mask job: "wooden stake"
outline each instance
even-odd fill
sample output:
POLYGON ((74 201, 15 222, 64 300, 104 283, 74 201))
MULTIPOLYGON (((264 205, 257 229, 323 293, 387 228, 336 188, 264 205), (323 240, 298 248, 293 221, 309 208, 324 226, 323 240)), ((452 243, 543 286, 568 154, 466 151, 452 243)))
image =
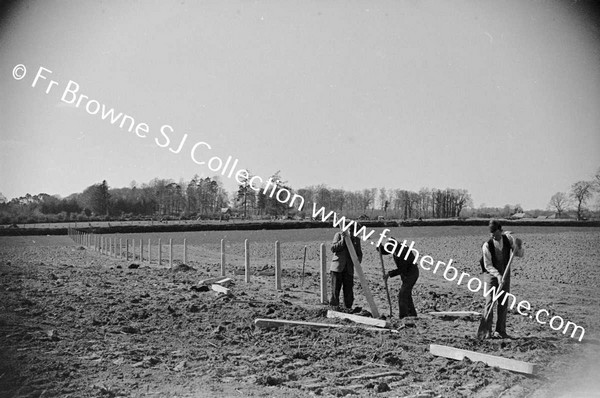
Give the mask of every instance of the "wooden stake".
POLYGON ((147 252, 148 256, 146 257, 148 257, 148 261, 149 265, 151 262, 151 239, 148 239, 148 254, 147 252))
POLYGON ((172 242, 172 238, 170 238, 169 241, 169 268, 172 268, 173 252, 172 242))
POLYGON ((186 240, 184 237, 183 244, 183 263, 186 264, 187 264, 187 247, 186 240))
POLYGON ((344 238, 347 248, 349 252, 359 279, 361 283, 362 288, 370 308, 373 318, 379 318, 379 313, 376 305, 367 282, 364 276, 362 268, 357 256, 356 252, 349 235, 347 233, 344 238))
POLYGON ((129 261, 129 241, 130 240, 126 239, 126 251, 125 255, 126 261, 129 261))
POLYGON ((122 248, 122 238, 119 238, 119 253, 118 257, 121 258, 123 257, 122 248))
POLYGON ((279 241, 275 241, 275 284, 276 290, 281 290, 281 266, 280 259, 281 261, 280 254, 280 245, 279 241))
POLYGON ((158 242, 158 265, 160 266, 162 263, 162 247, 161 240, 159 237, 158 242))
POLYGON ((244 242, 245 254, 245 282, 248 283, 250 282, 250 271, 249 269, 250 265, 250 261, 249 244, 247 239, 246 238, 244 242))
POLYGON ((143 263, 143 239, 140 239, 140 263, 143 263))
POLYGON ((320 269, 321 277, 320 282, 321 304, 328 304, 327 293, 327 276, 326 271, 327 263, 325 245, 324 243, 321 243, 320 248, 320 269))
POLYGON ((225 248, 224 239, 221 239, 220 244, 221 242, 221 276, 225 276, 226 261, 225 254, 225 248))
POLYGON ((304 246, 304 252, 302 268, 302 276, 301 285, 303 288, 305 273, 305 266, 306 258, 307 246, 304 246))
POLYGON ((135 239, 132 239, 132 261, 136 262, 135 261, 136 252, 135 247, 135 239))

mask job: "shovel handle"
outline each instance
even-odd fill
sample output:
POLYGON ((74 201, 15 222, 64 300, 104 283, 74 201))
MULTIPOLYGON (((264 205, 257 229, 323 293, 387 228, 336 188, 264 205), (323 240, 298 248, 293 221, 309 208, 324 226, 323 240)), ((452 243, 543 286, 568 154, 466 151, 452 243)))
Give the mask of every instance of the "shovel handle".
POLYGON ((393 314, 392 308, 391 299, 387 282, 386 277, 385 279, 386 274, 385 269, 383 256, 381 252, 379 252, 380 262, 381 265, 384 284, 386 290, 387 298, 390 310, 390 319, 392 316, 392 312, 393 314))

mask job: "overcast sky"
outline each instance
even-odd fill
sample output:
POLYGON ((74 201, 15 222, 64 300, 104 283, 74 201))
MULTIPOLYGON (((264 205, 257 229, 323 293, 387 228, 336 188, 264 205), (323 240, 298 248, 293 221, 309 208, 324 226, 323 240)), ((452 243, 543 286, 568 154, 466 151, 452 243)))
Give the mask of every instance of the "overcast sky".
MULTIPOLYGON (((319 184, 351 190, 378 187, 418 190, 422 187, 468 189, 476 205, 500 206, 519 203, 526 209, 545 208, 551 196, 579 180, 589 179, 600 165, 600 23, 579 3, 542 1, 179 1, 23 1, 3 12, 0 29, 0 192, 9 198, 41 192, 66 196, 105 179, 111 187, 127 187, 133 179, 141 184, 155 177, 189 181, 194 175, 209 176, 217 174, 192 160, 193 144, 203 142, 194 153, 198 161, 217 157, 239 159, 238 166, 266 178, 279 169, 294 189, 319 184), (149 132, 131 132, 85 110, 95 113, 98 104, 133 117, 136 124, 147 123, 149 132), (78 108, 66 90, 71 79, 85 97, 78 108), (13 77, 14 67, 22 63, 27 71, 20 81, 13 77), (168 147, 160 128, 170 124, 168 147), (40 67, 47 69, 35 85, 31 86, 40 67), (180 153, 175 151, 187 133, 180 153)), ((236 182, 226 176, 221 179, 231 192, 236 182)))

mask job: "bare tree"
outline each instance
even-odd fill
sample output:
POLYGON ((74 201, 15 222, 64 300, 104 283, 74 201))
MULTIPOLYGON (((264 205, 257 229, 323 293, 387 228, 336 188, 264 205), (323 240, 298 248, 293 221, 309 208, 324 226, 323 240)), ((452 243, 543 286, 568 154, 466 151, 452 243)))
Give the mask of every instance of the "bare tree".
POLYGON ((584 209, 585 203, 592 195, 593 183, 592 181, 578 181, 571 186, 571 195, 577 202, 577 219, 581 220, 583 217, 582 213, 584 209))
POLYGON ((456 212, 454 216, 459 217, 461 212, 465 207, 472 206, 473 202, 471 196, 466 189, 457 189, 459 190, 455 190, 456 200, 456 212))
POLYGON ((557 214, 559 218, 561 217, 563 212, 567 209, 570 203, 569 198, 566 193, 562 192, 556 192, 551 198, 548 207, 551 208, 556 209, 557 214))
POLYGON ((380 208, 386 212, 387 210, 386 202, 387 202, 388 197, 387 193, 386 188, 383 187, 379 189, 379 198, 380 208))

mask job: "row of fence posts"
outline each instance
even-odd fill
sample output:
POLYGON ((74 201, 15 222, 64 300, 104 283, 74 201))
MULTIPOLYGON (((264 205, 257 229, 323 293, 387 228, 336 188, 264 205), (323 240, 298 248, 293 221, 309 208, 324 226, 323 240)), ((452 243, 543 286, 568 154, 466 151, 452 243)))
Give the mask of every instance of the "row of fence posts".
MULTIPOLYGON (((135 261, 136 252, 135 239, 131 239, 131 251, 130 253, 129 239, 125 239, 125 247, 122 238, 106 237, 104 236, 78 231, 69 227, 68 232, 69 237, 77 244, 93 249, 101 254, 107 255, 114 258, 120 258, 128 261, 131 253, 131 259, 135 261), (125 248, 124 255, 123 257, 123 247, 125 248)), ((320 247, 320 282, 321 304, 327 304, 327 275, 326 266, 327 262, 325 244, 321 242, 320 247)), ((281 271, 281 253, 279 241, 275 241, 275 286, 276 290, 282 290, 281 271)), ((246 283, 250 283, 250 249, 248 240, 244 239, 244 268, 245 266, 244 278, 246 283)), ((220 248, 221 276, 225 276, 226 266, 225 243, 224 239, 220 240, 220 248)), ((169 239, 168 248, 168 253, 169 267, 172 268, 173 262, 173 244, 172 239, 169 239)), ((157 261, 158 265, 162 265, 162 245, 160 237, 157 243, 158 248, 157 261)), ((141 238, 139 241, 139 261, 144 262, 144 242, 141 238)), ((183 241, 183 263, 187 264, 187 243, 185 238, 183 241)), ((151 263, 151 252, 152 244, 150 239, 148 239, 147 254, 147 261, 151 263)))

